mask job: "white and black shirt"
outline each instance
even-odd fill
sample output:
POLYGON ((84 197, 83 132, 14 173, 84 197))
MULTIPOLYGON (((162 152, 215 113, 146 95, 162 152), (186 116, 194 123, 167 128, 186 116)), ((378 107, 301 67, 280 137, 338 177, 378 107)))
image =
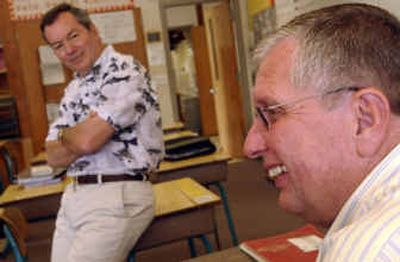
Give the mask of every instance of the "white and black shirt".
POLYGON ((97 153, 82 156, 69 166, 67 174, 73 176, 92 174, 119 174, 126 173, 133 174, 151 171, 155 170, 161 160, 164 149, 161 122, 160 109, 155 90, 152 86, 147 72, 140 63, 131 56, 123 55, 115 51, 112 46, 108 46, 103 51, 101 56, 96 62, 89 73, 83 77, 75 76, 66 88, 60 104, 60 117, 51 124, 46 141, 56 140, 60 128, 72 127, 86 119, 92 110, 114 127, 115 132, 112 138, 97 153))

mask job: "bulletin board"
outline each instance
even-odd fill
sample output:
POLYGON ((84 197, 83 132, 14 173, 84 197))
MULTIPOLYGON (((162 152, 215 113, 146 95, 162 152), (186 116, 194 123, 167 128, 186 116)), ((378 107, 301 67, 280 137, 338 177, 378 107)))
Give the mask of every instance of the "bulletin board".
POLYGON ((9 9, 10 17, 12 21, 22 21, 40 19, 41 16, 49 9, 60 3, 68 3, 83 9, 88 10, 89 13, 106 12, 129 9, 133 8, 134 4, 134 0, 93 0, 89 1, 85 0, 7 0, 9 9))

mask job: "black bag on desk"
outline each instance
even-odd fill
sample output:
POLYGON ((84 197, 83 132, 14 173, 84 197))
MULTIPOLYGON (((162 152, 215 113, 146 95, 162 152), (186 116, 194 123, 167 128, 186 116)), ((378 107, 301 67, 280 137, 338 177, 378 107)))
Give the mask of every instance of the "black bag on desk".
POLYGON ((216 151, 215 145, 206 137, 200 137, 196 136, 194 137, 185 137, 172 140, 165 142, 165 151, 166 155, 165 155, 164 159, 170 161, 176 161, 193 157, 198 156, 210 154, 216 151))

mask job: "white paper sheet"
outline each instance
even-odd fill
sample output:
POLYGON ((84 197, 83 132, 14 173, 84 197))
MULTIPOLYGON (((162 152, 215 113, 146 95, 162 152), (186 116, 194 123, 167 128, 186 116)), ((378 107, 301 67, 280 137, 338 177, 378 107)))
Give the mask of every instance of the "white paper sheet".
POLYGON ((42 81, 43 85, 50 85, 64 83, 65 81, 64 71, 62 65, 60 61, 54 54, 50 47, 48 45, 44 46, 45 45, 38 47, 40 61, 40 65, 42 76, 42 81))
POLYGON ((93 14, 89 16, 97 27, 99 31, 101 37, 104 43, 111 44, 125 42, 131 42, 136 40, 137 38, 135 29, 134 18, 132 10, 126 10, 128 11, 123 11, 104 13, 93 14))
POLYGON ((162 42, 158 42, 156 43, 148 43, 147 48, 148 56, 149 60, 149 64, 152 66, 157 66, 166 64, 165 63, 165 54, 164 47, 162 42))

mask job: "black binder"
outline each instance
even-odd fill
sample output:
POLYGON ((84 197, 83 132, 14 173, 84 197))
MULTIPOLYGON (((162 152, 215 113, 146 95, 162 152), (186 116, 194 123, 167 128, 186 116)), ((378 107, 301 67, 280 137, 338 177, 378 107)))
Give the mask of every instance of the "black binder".
POLYGON ((164 159, 170 161, 176 161, 198 156, 210 154, 216 151, 216 147, 210 140, 208 137, 196 136, 190 136, 171 140, 165 142, 165 155, 164 159))

